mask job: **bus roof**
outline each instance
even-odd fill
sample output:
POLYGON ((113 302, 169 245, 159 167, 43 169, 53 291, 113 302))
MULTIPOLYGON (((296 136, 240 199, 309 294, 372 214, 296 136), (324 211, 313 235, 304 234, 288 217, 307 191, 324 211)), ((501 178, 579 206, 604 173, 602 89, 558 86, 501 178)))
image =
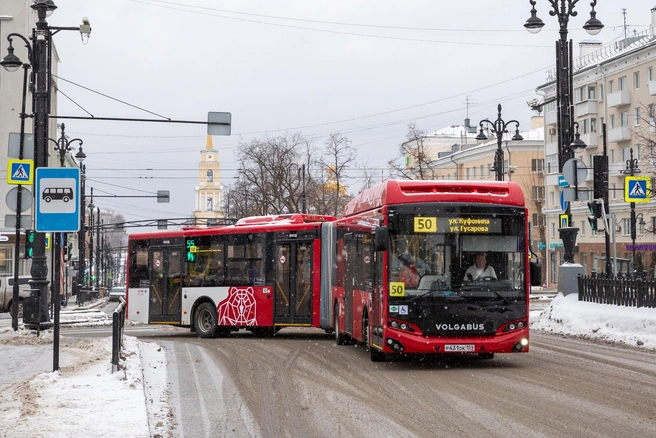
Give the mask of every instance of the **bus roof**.
POLYGON ((519 184, 513 182, 495 181, 487 182, 483 181, 409 180, 389 180, 365 190, 353 198, 346 206, 344 210, 345 217, 389 205, 414 203, 437 202, 485 203, 518 206, 525 206, 524 196, 519 184))
POLYGON ((140 239, 169 238, 177 237, 222 234, 254 233, 268 231, 300 230, 316 228, 324 222, 331 222, 337 219, 333 216, 298 214, 286 214, 282 215, 258 216, 243 218, 238 221, 235 225, 212 227, 188 227, 180 230, 160 231, 145 233, 134 233, 129 235, 130 240, 140 239))

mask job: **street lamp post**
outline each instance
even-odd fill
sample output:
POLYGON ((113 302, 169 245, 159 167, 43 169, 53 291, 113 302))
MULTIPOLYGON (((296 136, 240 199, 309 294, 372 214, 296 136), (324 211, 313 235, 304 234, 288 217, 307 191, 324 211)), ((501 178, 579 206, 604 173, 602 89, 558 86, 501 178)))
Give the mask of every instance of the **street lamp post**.
POLYGON ((90 202, 88 207, 89 211, 89 231, 90 229, 89 238, 89 274, 87 278, 87 284, 93 291, 93 277, 92 279, 94 258, 93 243, 94 211, 95 207, 93 203, 93 188, 91 188, 91 194, 90 202))
MULTIPOLYGON (((558 170, 562 173, 564 164, 574 157, 574 150, 585 148, 585 144, 579 139, 578 126, 573 120, 572 108, 573 104, 572 81, 573 74, 572 63, 572 41, 568 39, 568 29, 569 17, 577 16, 578 12, 574 10, 578 0, 548 0, 552 8, 548 13, 552 16, 557 16, 560 28, 559 33, 560 37, 556 43, 556 93, 558 128, 558 170), (573 133, 576 125, 576 134, 573 133)), ((564 248, 565 263, 574 263, 574 250, 578 228, 572 227, 571 208, 571 202, 567 208, 568 226, 559 229, 564 248)), ((531 16, 523 26, 531 33, 537 33, 544 27, 544 23, 537 15, 536 0, 529 0, 531 7, 531 16)), ((591 4, 590 19, 582 26, 589 34, 594 35, 598 34, 604 26, 596 17, 595 7, 597 2, 593 0, 591 4)), ((578 200, 578 184, 575 184, 575 200, 578 200)), ((575 166, 575 175, 577 170, 575 166)))
MULTIPOLYGON (((563 166, 568 159, 573 158, 573 151, 566 147, 572 140, 573 115, 572 110, 573 99, 572 92, 572 40, 568 40, 568 30, 569 16, 574 17, 579 13, 574 10, 578 0, 548 0, 552 8, 549 14, 557 17, 560 27, 559 33, 560 37, 556 43, 557 60, 556 65, 556 89, 558 128, 558 168, 561 173, 563 166)), ((538 33, 544 25, 541 19, 537 17, 536 0, 528 0, 532 7, 530 17, 523 26, 531 33, 538 33)), ((590 18, 582 27, 591 35, 597 35, 604 26, 596 17, 595 8, 597 1, 593 0, 591 4, 590 18)))
POLYGON ((83 152, 82 146, 81 145, 75 157, 79 161, 80 173, 80 228, 78 232, 78 294, 77 298, 80 299, 82 288, 87 286, 84 282, 85 262, 86 247, 85 240, 86 213, 85 184, 85 173, 86 167, 83 162, 87 155, 83 152))
MULTIPOLYGON (((57 8, 53 0, 35 0, 30 6, 37 14, 38 19, 32 33, 31 42, 22 35, 15 33, 9 34, 7 38, 9 42, 8 53, 0 63, 7 71, 15 71, 23 65, 19 58, 13 53, 12 38, 17 37, 24 41, 28 50, 29 63, 33 71, 32 75, 34 111, 33 123, 34 127, 34 168, 47 167, 48 155, 47 147, 48 131, 48 115, 50 111, 50 94, 51 90, 49 64, 49 57, 53 31, 66 30, 77 30, 84 34, 89 34, 91 29, 87 22, 80 27, 68 28, 50 27, 46 20, 57 8)), ((48 283, 48 269, 45 248, 45 233, 36 233, 34 244, 34 251, 30 284, 33 290, 39 292, 33 298, 39 301, 36 321, 33 315, 28 315, 28 320, 24 317, 25 327, 29 329, 46 329, 52 327, 52 323, 49 319, 47 291, 48 283)))
POLYGON ((80 146, 80 151, 83 144, 83 142, 81 139, 77 138, 70 140, 68 138, 65 134, 65 124, 61 122, 60 128, 61 132, 61 136, 58 140, 48 139, 54 143, 55 143, 55 150, 59 155, 60 163, 60 167, 64 167, 66 154, 72 150, 71 144, 78 142, 80 146))
MULTIPOLYGON (((632 250, 632 272, 636 273, 636 251, 635 247, 636 235, 636 223, 635 202, 630 202, 630 224, 631 228, 632 250)), ((630 158, 626 162, 626 168, 620 172, 624 174, 632 177, 636 174, 642 172, 638 167, 638 161, 633 155, 633 147, 630 150, 630 158)), ((644 221, 644 218, 641 220, 644 221)))
POLYGON ((502 147, 503 135, 508 132, 507 127, 512 124, 516 125, 515 133, 511 139, 514 141, 520 141, 524 139, 519 133, 519 122, 516 120, 512 120, 505 122, 501 117, 502 108, 501 104, 498 104, 498 117, 494 122, 487 119, 484 119, 479 122, 479 133, 476 138, 476 140, 484 141, 489 138, 483 133, 483 124, 485 123, 490 126, 490 130, 496 137, 498 147, 495 153, 495 157, 494 166, 496 174, 496 181, 504 181, 504 153, 502 147))

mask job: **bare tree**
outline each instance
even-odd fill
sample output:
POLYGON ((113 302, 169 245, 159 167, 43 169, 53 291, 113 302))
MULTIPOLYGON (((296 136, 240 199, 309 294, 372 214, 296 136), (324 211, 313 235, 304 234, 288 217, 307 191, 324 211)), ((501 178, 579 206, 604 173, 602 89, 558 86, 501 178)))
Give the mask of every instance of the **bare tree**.
POLYGON ((325 156, 322 162, 323 166, 328 172, 328 188, 333 188, 333 216, 341 212, 346 202, 344 198, 348 196, 345 181, 349 178, 346 172, 355 161, 357 153, 348 138, 339 133, 331 133, 325 144, 325 156))
POLYGON ((298 133, 269 138, 252 140, 248 142, 240 142, 238 147, 239 175, 238 181, 232 184, 225 196, 225 209, 231 217, 237 218, 249 215, 265 215, 300 212, 302 200, 302 163, 306 161, 307 154, 312 150, 312 141, 298 133))
POLYGON ((409 123, 405 141, 399 147, 400 156, 388 162, 392 176, 404 179, 414 179, 421 180, 432 179, 434 176, 433 168, 436 161, 424 147, 426 135, 425 131, 418 129, 415 123, 409 123))

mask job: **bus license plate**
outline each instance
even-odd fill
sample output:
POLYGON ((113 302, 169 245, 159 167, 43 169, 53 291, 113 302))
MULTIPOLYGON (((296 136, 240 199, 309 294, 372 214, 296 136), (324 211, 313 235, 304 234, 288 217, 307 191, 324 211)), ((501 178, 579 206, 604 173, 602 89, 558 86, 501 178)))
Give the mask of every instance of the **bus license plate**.
POLYGON ((445 345, 444 350, 448 352, 471 352, 475 351, 475 346, 472 344, 449 344, 445 345))

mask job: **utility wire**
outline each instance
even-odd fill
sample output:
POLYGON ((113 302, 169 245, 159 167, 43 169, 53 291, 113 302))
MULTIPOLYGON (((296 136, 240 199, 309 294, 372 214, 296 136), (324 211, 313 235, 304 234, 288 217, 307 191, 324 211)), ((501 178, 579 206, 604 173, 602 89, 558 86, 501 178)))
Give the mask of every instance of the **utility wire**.
POLYGON ((444 44, 480 46, 509 47, 546 48, 550 48, 553 46, 523 45, 525 44, 504 44, 476 42, 451 41, 431 40, 414 38, 396 37, 340 31, 312 28, 268 22, 208 13, 170 6, 156 4, 138 0, 129 0, 133 2, 161 8, 181 11, 193 14, 222 18, 226 19, 272 26, 312 31, 325 33, 364 37, 415 42, 420 42, 444 44))

